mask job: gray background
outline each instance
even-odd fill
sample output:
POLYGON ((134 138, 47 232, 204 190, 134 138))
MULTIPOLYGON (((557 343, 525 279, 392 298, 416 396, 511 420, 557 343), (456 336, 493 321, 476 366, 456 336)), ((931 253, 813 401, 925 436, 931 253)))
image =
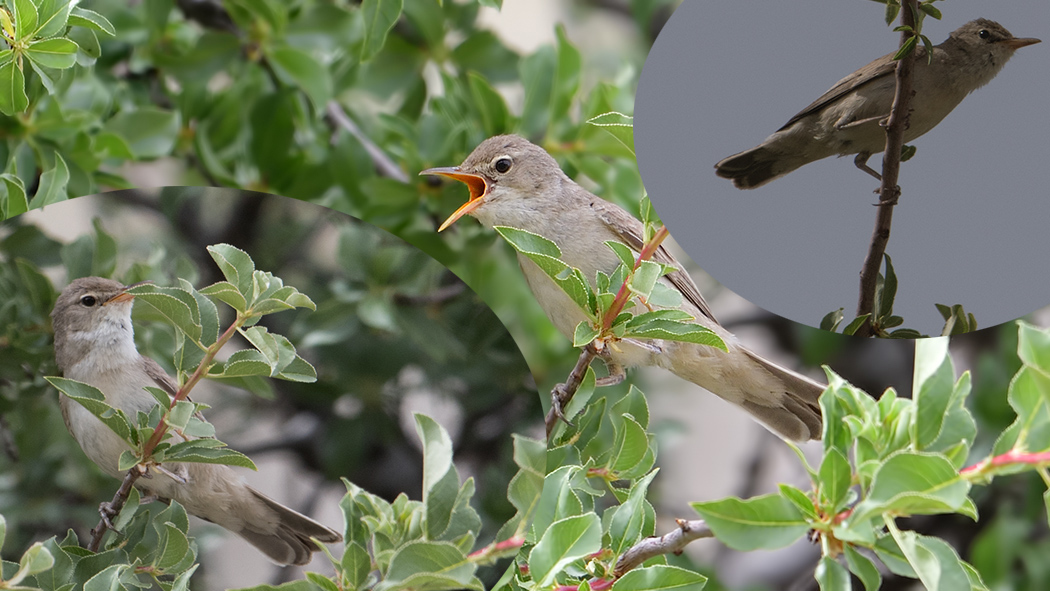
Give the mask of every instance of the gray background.
MULTIPOLYGON (((808 165, 759 189, 740 191, 714 173, 714 162, 756 145, 843 76, 897 47, 899 35, 884 25, 882 4, 859 0, 830 2, 813 0, 730 2, 685 0, 662 31, 645 63, 636 100, 635 140, 640 170, 651 199, 676 240, 705 271, 729 288, 766 309, 812 326, 830 311, 844 306, 848 322, 856 308, 859 272, 874 228, 877 181, 854 168, 851 157, 826 159, 808 165)), ((899 182, 904 192, 895 211, 888 249, 900 283, 895 309, 908 326, 936 335, 943 323, 933 303, 962 304, 984 327, 1005 322, 1050 304, 1048 149, 1050 90, 1050 7, 1045 0, 990 2, 955 0, 935 4, 945 14, 941 22, 927 17, 923 31, 935 45, 965 22, 982 16, 1000 22, 1016 36, 1041 38, 1044 42, 1019 50, 990 84, 967 97, 937 128, 912 143, 919 148, 915 159, 903 164, 899 182)), ((877 169, 881 168, 881 153, 869 161, 877 169)))

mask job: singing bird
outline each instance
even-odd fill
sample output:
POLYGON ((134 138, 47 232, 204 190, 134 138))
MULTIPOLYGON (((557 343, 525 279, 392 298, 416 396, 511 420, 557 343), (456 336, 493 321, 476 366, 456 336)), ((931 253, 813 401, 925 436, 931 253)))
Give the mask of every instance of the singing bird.
MULTIPOLYGON (((642 247, 643 224, 618 206, 592 194, 570 179, 544 149, 517 135, 501 135, 484 140, 459 166, 427 169, 419 174, 445 176, 465 183, 469 187, 470 199, 446 220, 439 230, 446 228, 467 213, 486 226, 508 226, 538 234, 558 244, 564 263, 581 270, 585 277, 594 278, 598 270, 611 275, 621 261, 604 242, 610 240, 621 242, 638 252, 642 247)), ((688 273, 678 269, 660 280, 682 294, 682 309, 689 313, 697 324, 709 328, 726 342, 728 353, 705 345, 665 340, 621 341, 608 348, 613 366, 659 366, 743 408, 782 437, 795 441, 821 438, 821 415, 817 401, 825 386, 767 360, 740 344, 735 337, 718 323, 688 273)), ((534 262, 519 254, 518 261, 529 287, 546 314, 560 332, 571 339, 576 325, 587 316, 534 262)), ((661 246, 653 260, 681 268, 673 256, 661 246)))

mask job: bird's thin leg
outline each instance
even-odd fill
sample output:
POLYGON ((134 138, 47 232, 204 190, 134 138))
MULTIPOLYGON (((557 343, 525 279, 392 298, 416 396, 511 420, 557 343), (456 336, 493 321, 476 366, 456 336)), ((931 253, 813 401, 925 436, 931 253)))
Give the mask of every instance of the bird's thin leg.
POLYGON ((123 535, 123 533, 115 527, 111 520, 117 516, 119 512, 115 508, 112 503, 104 501, 99 506, 99 513, 102 521, 109 530, 113 531, 119 535, 123 535))
POLYGON ((607 376, 597 378, 595 383, 596 387, 614 386, 623 382, 627 375, 623 365, 612 362, 603 354, 603 359, 609 372, 607 376))
POLYGON ((882 178, 881 174, 876 171, 867 165, 867 161, 872 154, 868 152, 859 152, 855 158, 854 162, 856 167, 870 175, 881 182, 882 178))

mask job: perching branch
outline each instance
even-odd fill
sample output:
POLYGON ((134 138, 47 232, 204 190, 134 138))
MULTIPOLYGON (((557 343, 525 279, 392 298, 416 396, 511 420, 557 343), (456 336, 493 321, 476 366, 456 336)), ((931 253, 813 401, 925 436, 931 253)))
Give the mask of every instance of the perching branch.
MULTIPOLYGON (((156 447, 162 440, 169 428, 164 415, 141 450, 146 462, 134 466, 128 471, 121 485, 111 501, 100 505, 101 520, 92 531, 92 538, 87 549, 97 553, 103 536, 107 530, 114 529, 111 519, 119 515, 126 502, 132 486, 141 477, 148 473, 148 463, 156 447)), ((206 374, 219 350, 228 342, 248 318, 238 315, 237 320, 208 348, 202 361, 186 383, 181 386, 171 401, 168 412, 175 408, 177 403, 187 399, 191 390, 206 374)))
MULTIPOLYGON (((872 321, 874 317, 874 302, 878 275, 884 256, 890 233, 893 209, 899 198, 901 192, 897 182, 899 173, 904 131, 908 128, 910 115, 909 106, 913 95, 911 75, 915 58, 915 50, 899 59, 896 68, 896 89, 893 103, 886 127, 887 138, 883 158, 882 179, 879 191, 880 200, 877 206, 877 218, 869 249, 860 274, 860 292, 856 316, 872 314, 855 333, 860 336, 872 336, 872 321)), ((917 0, 902 0, 901 25, 910 28, 901 32, 900 46, 904 46, 910 39, 918 34, 914 29, 916 25, 917 0)))
POLYGON ((615 578, 621 578, 625 573, 653 557, 664 554, 679 554, 692 541, 703 538, 714 537, 713 533, 703 520, 688 520, 676 519, 678 528, 659 537, 646 538, 622 554, 618 560, 613 573, 615 578))
POLYGON ((381 175, 405 183, 409 182, 408 175, 381 150, 357 125, 346 113, 338 102, 331 100, 326 107, 326 111, 330 119, 337 125, 349 133, 359 141, 368 153, 374 165, 381 175))
POLYGON ((546 435, 549 439, 558 419, 564 419, 563 410, 572 399, 579 387, 591 362, 596 357, 600 355, 613 323, 630 300, 631 292, 629 285, 633 272, 637 271, 644 261, 651 259, 655 254, 664 240, 669 236, 669 231, 662 225, 654 234, 651 240, 645 244, 637 257, 631 274, 626 277, 612 303, 601 319, 601 333, 593 341, 583 348, 577 362, 565 383, 559 384, 551 391, 551 408, 545 418, 546 435))

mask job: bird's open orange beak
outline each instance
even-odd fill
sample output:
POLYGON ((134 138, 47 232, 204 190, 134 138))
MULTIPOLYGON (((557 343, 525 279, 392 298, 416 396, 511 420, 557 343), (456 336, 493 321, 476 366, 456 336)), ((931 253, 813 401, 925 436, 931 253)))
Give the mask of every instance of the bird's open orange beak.
POLYGON ((146 280, 125 286, 121 292, 107 300, 102 304, 105 305, 132 300, 135 296, 132 294, 128 293, 128 290, 141 285, 152 283, 150 280, 146 280))
POLYGON ((442 231, 448 227, 464 215, 468 214, 482 204, 483 197, 488 193, 488 182, 484 177, 476 174, 463 172, 457 167, 431 168, 420 172, 419 175, 437 175, 453 179, 464 183, 468 186, 470 194, 468 201, 461 206, 440 225, 438 232, 442 231))
POLYGON ((1040 39, 1032 38, 1014 38, 1004 41, 1007 46, 1015 50, 1027 46, 1042 42, 1040 39))

